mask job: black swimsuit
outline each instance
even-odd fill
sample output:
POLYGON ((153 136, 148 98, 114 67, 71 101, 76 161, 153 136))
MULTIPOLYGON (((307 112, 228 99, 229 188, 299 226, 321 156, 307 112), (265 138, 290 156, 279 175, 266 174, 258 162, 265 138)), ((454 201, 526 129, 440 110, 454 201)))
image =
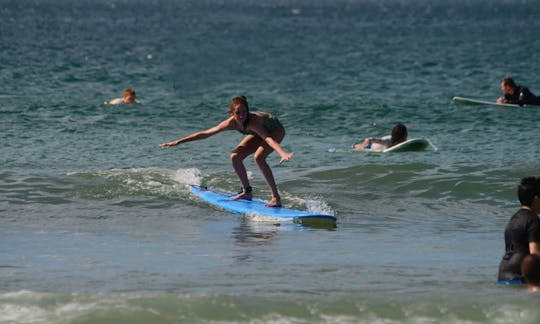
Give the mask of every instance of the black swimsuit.
MULTIPOLYGON (((262 118, 263 124, 263 126, 268 133, 272 133, 275 130, 283 127, 279 120, 274 116, 270 114, 261 114, 263 115, 258 115, 262 118)), ((249 118, 249 114, 248 116, 244 122, 243 126, 243 130, 238 129, 239 132, 246 135, 253 135, 257 137, 260 137, 257 133, 253 131, 248 129, 249 118)))

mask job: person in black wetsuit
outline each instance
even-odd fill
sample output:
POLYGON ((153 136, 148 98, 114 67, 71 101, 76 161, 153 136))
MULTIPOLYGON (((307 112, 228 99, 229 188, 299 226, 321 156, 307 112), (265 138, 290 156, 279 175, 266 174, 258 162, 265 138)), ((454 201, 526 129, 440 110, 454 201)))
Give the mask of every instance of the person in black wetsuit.
POLYGON ((501 84, 501 89, 503 93, 503 97, 497 98, 497 103, 517 104, 521 106, 526 105, 540 105, 540 98, 531 93, 527 87, 517 86, 512 78, 507 77, 502 79, 501 84))
POLYGON ((505 229, 505 253, 500 263, 498 277, 499 283, 524 283, 521 271, 521 262, 527 255, 532 254, 540 255, 540 219, 538 215, 540 212, 540 178, 532 177, 528 177, 522 179, 518 189, 518 197, 521 203, 521 207, 511 218, 505 229))

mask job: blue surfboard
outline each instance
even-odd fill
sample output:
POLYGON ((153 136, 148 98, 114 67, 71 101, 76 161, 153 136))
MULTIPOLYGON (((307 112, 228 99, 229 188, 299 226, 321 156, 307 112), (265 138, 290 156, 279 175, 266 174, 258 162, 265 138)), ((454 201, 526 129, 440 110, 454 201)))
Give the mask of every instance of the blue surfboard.
POLYGON ((258 199, 254 199, 250 201, 246 200, 230 200, 234 195, 229 193, 225 193, 212 190, 205 187, 192 185, 191 192, 206 202, 229 211, 242 214, 253 213, 285 221, 291 221, 304 224, 314 224, 318 223, 335 224, 337 218, 332 215, 314 213, 282 207, 269 207, 265 206, 265 201, 258 199))

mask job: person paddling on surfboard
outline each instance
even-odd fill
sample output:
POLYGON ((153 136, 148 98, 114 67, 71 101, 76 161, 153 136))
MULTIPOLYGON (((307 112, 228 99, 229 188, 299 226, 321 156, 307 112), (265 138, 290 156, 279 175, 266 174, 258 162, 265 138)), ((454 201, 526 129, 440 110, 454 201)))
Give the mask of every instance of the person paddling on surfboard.
POLYGON ((352 144, 352 147, 357 150, 363 150, 372 148, 372 144, 376 144, 382 146, 381 150, 387 149, 393 146, 406 141, 408 136, 408 134, 406 126, 398 122, 393 128, 390 136, 385 136, 381 138, 375 138, 373 137, 367 138, 361 143, 356 144, 352 144))
POLYGON ((220 132, 228 130, 235 130, 246 135, 243 139, 233 151, 230 156, 234 168, 240 180, 242 187, 241 191, 235 196, 230 199, 234 200, 243 199, 248 200, 252 200, 252 188, 249 182, 243 160, 249 155, 254 154, 254 159, 261 171, 272 193, 272 198, 265 204, 270 207, 281 207, 281 201, 273 175, 272 170, 265 160, 271 152, 276 151, 280 156, 280 164, 288 160, 293 157, 294 153, 285 151, 280 144, 285 135, 285 129, 276 117, 268 113, 260 111, 250 112, 248 103, 245 96, 240 96, 232 99, 230 104, 229 113, 231 116, 214 127, 200 131, 174 141, 161 144, 160 147, 169 147, 178 145, 183 143, 207 138, 220 132))
POLYGON ((503 93, 503 97, 497 98, 497 103, 504 104, 502 103, 511 104, 517 104, 521 106, 526 105, 540 105, 540 98, 531 93, 528 88, 516 85, 513 79, 509 77, 506 77, 501 80, 501 89, 503 93))
POLYGON ((107 104, 113 105, 122 104, 129 104, 136 103, 136 94, 135 90, 129 88, 125 90, 122 98, 118 98, 112 99, 107 102, 107 104))

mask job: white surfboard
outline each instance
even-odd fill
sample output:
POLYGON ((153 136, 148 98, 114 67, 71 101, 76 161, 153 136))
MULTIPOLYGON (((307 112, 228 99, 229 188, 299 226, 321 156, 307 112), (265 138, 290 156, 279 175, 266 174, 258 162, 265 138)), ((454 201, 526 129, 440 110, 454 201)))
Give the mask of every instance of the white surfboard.
POLYGON ((414 138, 395 145, 382 151, 385 152, 393 152, 414 151, 422 151, 426 149, 429 145, 429 143, 426 139, 418 138, 414 138))
MULTIPOLYGON (((479 105, 491 105, 507 107, 523 107, 521 106, 516 104, 498 103, 493 101, 489 101, 476 99, 460 97, 458 97, 457 96, 452 98, 452 102, 453 101, 458 104, 479 105)), ((529 106, 527 105, 522 105, 525 106, 529 106)))
POLYGON ((361 149, 361 151, 374 152, 381 152, 385 153, 392 152, 420 151, 427 149, 430 144, 428 140, 421 138, 413 138, 400 143, 385 149, 386 146, 376 143, 371 144, 371 148, 361 149))

